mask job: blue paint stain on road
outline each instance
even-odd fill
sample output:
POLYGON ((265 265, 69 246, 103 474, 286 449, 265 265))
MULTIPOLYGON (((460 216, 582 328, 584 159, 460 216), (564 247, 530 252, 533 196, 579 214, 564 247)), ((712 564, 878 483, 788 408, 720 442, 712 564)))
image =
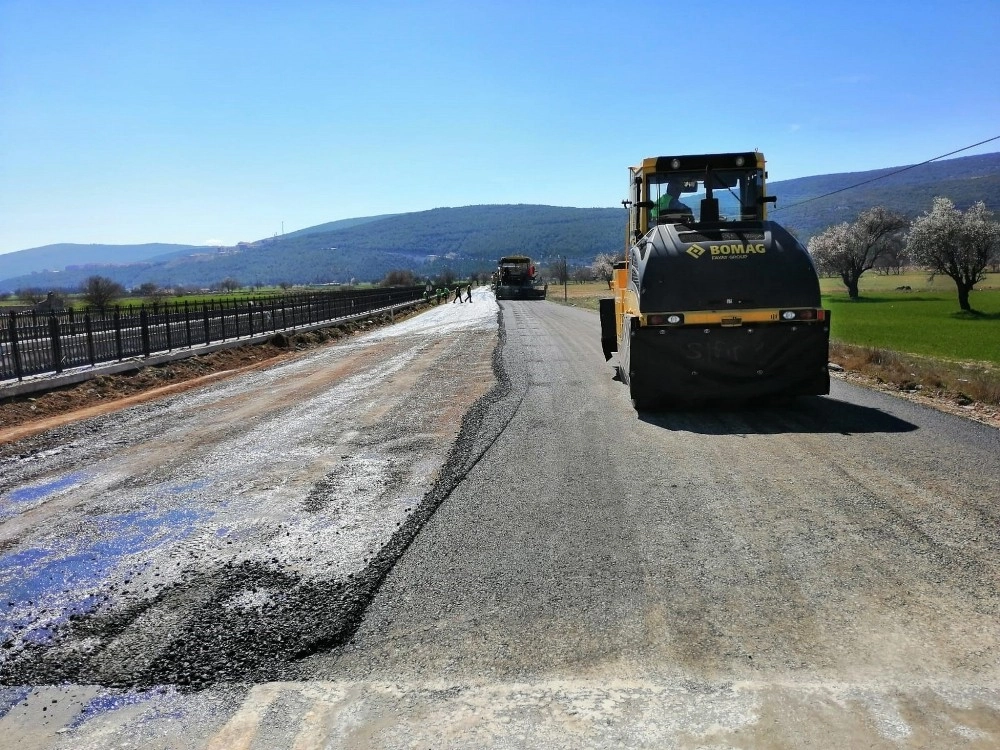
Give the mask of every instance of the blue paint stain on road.
POLYGON ((128 578, 139 573, 152 563, 144 554, 186 538, 211 512, 198 509, 173 509, 161 513, 142 511, 93 518, 101 532, 99 537, 85 544, 71 538, 63 538, 58 545, 49 549, 35 548, 0 556, 0 642, 15 636, 30 642, 48 642, 52 636, 51 626, 64 624, 71 615, 92 612, 107 595, 109 579, 118 574, 128 578))
POLYGON ((76 472, 44 484, 32 487, 24 487, 11 491, 6 498, 17 503, 41 499, 57 491, 81 482, 87 476, 81 472, 76 472))
POLYGON ((27 687, 18 686, 16 687, 10 687, 0 688, 0 719, 7 715, 11 709, 28 698, 31 692, 31 688, 27 687))
POLYGON ((87 474, 83 472, 75 472, 40 485, 20 487, 11 491, 0 497, 0 520, 16 515, 27 503, 37 503, 60 491, 81 483, 87 478, 87 474))
POLYGON ((165 687, 157 687, 147 691, 109 692, 100 694, 89 701, 68 727, 70 729, 76 729, 95 717, 115 711, 125 707, 137 705, 158 698, 168 695, 172 690, 165 687))
POLYGON ((179 495, 203 489, 211 485, 208 479, 203 479, 197 481, 182 485, 170 487, 166 488, 168 492, 175 495, 179 495))

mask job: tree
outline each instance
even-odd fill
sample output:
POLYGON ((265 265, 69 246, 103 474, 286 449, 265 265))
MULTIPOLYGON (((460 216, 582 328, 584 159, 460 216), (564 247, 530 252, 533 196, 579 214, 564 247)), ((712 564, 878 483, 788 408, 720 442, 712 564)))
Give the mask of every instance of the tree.
POLYGON ((960 308, 965 311, 972 311, 969 301, 969 295, 975 285, 985 278, 985 269, 1000 256, 1000 225, 981 200, 962 213, 949 198, 936 197, 930 210, 915 220, 907 236, 906 247, 914 261, 936 273, 947 275, 956 282, 960 308))
POLYGON ((149 299, 155 304, 161 302, 168 294, 170 290, 162 288, 154 282, 146 282, 141 284, 137 291, 139 295, 149 299))
POLYGON ((116 300, 125 295, 125 289, 121 284, 106 277, 95 275, 87 278, 82 285, 82 298, 89 305, 99 309, 103 309, 116 300))
POLYGON ((220 282, 219 283, 219 287, 224 291, 232 292, 240 288, 240 283, 235 279, 231 277, 227 277, 220 282))
POLYGON ((381 282, 380 286, 387 287, 414 286, 416 282, 413 271, 406 269, 393 269, 388 272, 381 282))
MULTIPOLYGON (((168 295, 170 290, 153 284, 153 289, 143 294, 154 304, 158 304, 164 300, 168 295)), ((142 285, 146 287, 146 284, 142 285)))
POLYGON ((546 273, 547 277, 553 279, 559 284, 566 284, 569 277, 569 270, 566 256, 557 256, 557 258, 550 263, 546 273))
POLYGON ((605 281, 610 289, 614 271, 614 264, 623 258, 618 255, 610 253, 601 253, 596 258, 591 268, 595 276, 605 281))
POLYGON ((854 222, 835 225, 812 237, 808 244, 808 249, 820 273, 839 276, 847 289, 850 299, 859 298, 858 283, 864 272, 871 269, 883 254, 891 247, 894 236, 899 234, 908 224, 906 217, 880 206, 863 211, 854 222))
POLYGON ((446 267, 437 275, 437 285, 450 288, 456 280, 456 276, 454 271, 450 267, 446 267))
POLYGON ((39 288, 31 287, 26 287, 22 288, 18 288, 15 292, 15 295, 21 300, 27 304, 34 305, 40 302, 46 298, 46 293, 39 288))
POLYGON ((906 250, 905 237, 899 234, 894 234, 887 242, 886 250, 876 261, 874 268, 876 273, 887 276, 891 274, 899 275, 910 262, 909 255, 906 250))

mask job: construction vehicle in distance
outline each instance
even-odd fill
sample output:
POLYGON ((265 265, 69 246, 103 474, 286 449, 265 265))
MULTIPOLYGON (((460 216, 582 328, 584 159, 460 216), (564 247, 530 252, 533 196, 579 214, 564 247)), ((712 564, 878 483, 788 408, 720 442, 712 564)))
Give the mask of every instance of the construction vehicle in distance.
POLYGON ((497 300, 532 299, 545 299, 548 286, 537 278, 536 269, 532 261, 528 256, 520 255, 512 255, 500 258, 497 269, 494 273, 494 292, 497 300))
POLYGON ((760 152, 651 157, 630 168, 630 194, 623 203, 629 211, 624 259, 615 265, 612 282, 613 298, 600 301, 601 337, 605 358, 616 356, 619 378, 627 384, 636 409, 682 403, 820 394, 829 393, 828 357, 830 313, 822 308, 817 274, 807 251, 787 230, 767 218, 766 206, 776 200, 765 193, 765 160, 760 152))

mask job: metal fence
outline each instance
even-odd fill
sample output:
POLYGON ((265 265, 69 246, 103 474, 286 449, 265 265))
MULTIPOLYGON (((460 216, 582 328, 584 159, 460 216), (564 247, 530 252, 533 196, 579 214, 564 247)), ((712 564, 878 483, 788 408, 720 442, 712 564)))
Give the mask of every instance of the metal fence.
POLYGON ((305 294, 265 296, 194 303, 184 302, 115 307, 106 310, 64 311, 50 313, 31 311, 9 313, 0 332, 0 381, 51 372, 59 373, 66 369, 151 355, 335 321, 421 299, 423 286, 387 289, 347 290, 305 294))

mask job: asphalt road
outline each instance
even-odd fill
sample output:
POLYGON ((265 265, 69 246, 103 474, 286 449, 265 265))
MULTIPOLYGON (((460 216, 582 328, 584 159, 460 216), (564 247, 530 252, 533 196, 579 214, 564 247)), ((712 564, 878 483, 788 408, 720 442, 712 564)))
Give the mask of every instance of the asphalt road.
MULTIPOLYGON (((158 545, 134 542, 131 578, 179 567, 170 584, 87 615, 50 641, 20 608, 14 652, 1 666, 33 688, 9 686, 0 731, 28 747, 504 747, 770 748, 775 747, 997 747, 1000 743, 1000 510, 1000 432, 982 425, 835 381, 833 394, 782 407, 636 413, 600 352, 596 314, 547 303, 504 302, 500 332, 480 312, 495 304, 480 291, 476 306, 433 308, 434 324, 389 342, 366 344, 263 382, 241 381, 115 417, 130 439, 96 448, 107 428, 80 427, 72 439, 8 451, 3 468, 18 466, 18 489, 5 490, 0 541, 3 565, 37 572, 29 553, 102 511, 157 502, 158 545), (162 442, 164 454, 127 479, 72 482, 43 503, 27 490, 46 485, 33 465, 85 473, 99 459, 121 472, 162 442), (165 460, 194 428, 197 445, 227 445, 202 456, 165 460), (188 534, 167 539, 181 508, 188 534), (335 376, 327 371, 334 360, 352 372, 335 376), (350 536, 350 554, 329 530, 350 536)), ((77 593, 47 602, 50 611, 80 600, 77 593)), ((100 579, 124 583, 120 566, 100 579)))

